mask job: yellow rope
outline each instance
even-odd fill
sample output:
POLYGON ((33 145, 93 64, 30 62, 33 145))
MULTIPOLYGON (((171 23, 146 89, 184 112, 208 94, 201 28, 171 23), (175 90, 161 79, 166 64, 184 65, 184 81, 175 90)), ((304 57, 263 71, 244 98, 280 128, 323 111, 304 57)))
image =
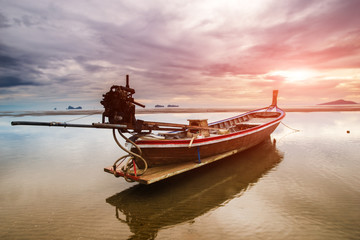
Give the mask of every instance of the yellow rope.
POLYGON ((281 121, 282 124, 286 127, 296 132, 299 132, 300 130, 292 128, 288 126, 281 121))

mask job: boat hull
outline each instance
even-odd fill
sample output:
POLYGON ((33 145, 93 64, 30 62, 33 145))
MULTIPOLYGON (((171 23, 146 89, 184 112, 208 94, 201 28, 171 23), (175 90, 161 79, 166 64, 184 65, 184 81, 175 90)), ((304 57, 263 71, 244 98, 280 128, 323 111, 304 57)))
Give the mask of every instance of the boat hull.
POLYGON ((241 135, 235 138, 219 142, 202 145, 197 146, 195 145, 191 147, 186 146, 182 147, 170 147, 142 148, 142 155, 146 160, 149 167, 160 165, 169 164, 178 162, 191 161, 197 161, 201 162, 201 159, 233 150, 243 151, 252 147, 262 142, 267 139, 274 130, 275 130, 279 123, 276 124, 261 130, 248 134, 241 135))
MULTIPOLYGON (((220 136, 200 139, 196 139, 192 142, 189 140, 169 140, 147 141, 138 141, 136 142, 142 151, 142 155, 147 162, 149 168, 150 167, 188 161, 201 162, 201 159, 233 150, 237 150, 239 152, 250 148, 262 142, 269 137, 272 132, 276 129, 285 113, 281 112, 278 118, 264 124, 244 130, 220 136)), ((216 124, 228 122, 232 119, 226 119, 216 124)), ((242 115, 244 116, 255 112, 255 111, 242 115)), ((142 168, 140 161, 136 163, 142 168)), ((137 152, 136 148, 131 151, 137 152)))

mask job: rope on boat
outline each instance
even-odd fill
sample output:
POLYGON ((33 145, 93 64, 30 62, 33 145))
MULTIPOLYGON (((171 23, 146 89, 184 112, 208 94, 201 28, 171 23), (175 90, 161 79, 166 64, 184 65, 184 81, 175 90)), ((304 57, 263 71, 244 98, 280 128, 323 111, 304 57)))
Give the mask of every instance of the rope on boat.
POLYGON ((296 132, 299 132, 300 130, 292 128, 288 126, 281 121, 282 124, 286 127, 296 132))
POLYGON ((141 156, 142 154, 140 147, 128 138, 118 129, 118 131, 122 138, 123 138, 128 142, 134 146, 138 150, 139 154, 130 151, 123 146, 121 145, 116 136, 116 133, 114 128, 113 131, 113 136, 115 141, 120 148, 128 154, 121 157, 115 161, 113 165, 114 175, 118 178, 116 170, 124 161, 125 163, 121 169, 124 173, 124 179, 129 182, 133 182, 134 180, 128 178, 127 175, 141 176, 145 173, 148 167, 146 160, 141 156), (136 170, 135 158, 136 159, 140 159, 144 164, 144 168, 136 170), (132 167, 134 170, 134 174, 129 172, 132 167))
POLYGON ((85 118, 91 116, 99 114, 97 113, 93 113, 91 114, 90 114, 80 117, 66 121, 64 122, 66 123, 74 121, 85 118))

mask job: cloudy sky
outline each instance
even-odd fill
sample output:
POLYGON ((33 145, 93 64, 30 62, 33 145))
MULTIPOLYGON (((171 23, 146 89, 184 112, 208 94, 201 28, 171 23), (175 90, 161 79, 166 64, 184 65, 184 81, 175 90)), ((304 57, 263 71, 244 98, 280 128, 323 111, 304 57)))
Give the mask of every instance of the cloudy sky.
POLYGON ((195 0, 165 1, 140 0, 128 1, 63 0, 59 1, 43 0, 30 1, 22 0, 0 0, 0 110, 12 108, 41 109, 64 108, 68 105, 83 105, 88 108, 102 108, 99 103, 103 94, 114 84, 124 84, 126 74, 130 74, 130 86, 136 89, 135 98, 149 107, 159 104, 178 104, 185 107, 212 106, 266 105, 270 103, 272 89, 280 89, 280 105, 315 104, 340 99, 360 101, 360 0, 309 0, 199 1, 195 0))

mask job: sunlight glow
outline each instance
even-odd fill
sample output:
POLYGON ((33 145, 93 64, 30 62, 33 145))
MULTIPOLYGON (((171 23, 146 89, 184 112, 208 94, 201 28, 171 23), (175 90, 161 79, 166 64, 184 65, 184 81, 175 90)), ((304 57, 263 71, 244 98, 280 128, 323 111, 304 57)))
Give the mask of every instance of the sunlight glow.
POLYGON ((316 74, 314 71, 310 70, 289 70, 285 71, 274 71, 269 74, 275 76, 280 76, 284 77, 285 80, 291 82, 297 82, 301 81, 308 80, 315 76, 316 74))

